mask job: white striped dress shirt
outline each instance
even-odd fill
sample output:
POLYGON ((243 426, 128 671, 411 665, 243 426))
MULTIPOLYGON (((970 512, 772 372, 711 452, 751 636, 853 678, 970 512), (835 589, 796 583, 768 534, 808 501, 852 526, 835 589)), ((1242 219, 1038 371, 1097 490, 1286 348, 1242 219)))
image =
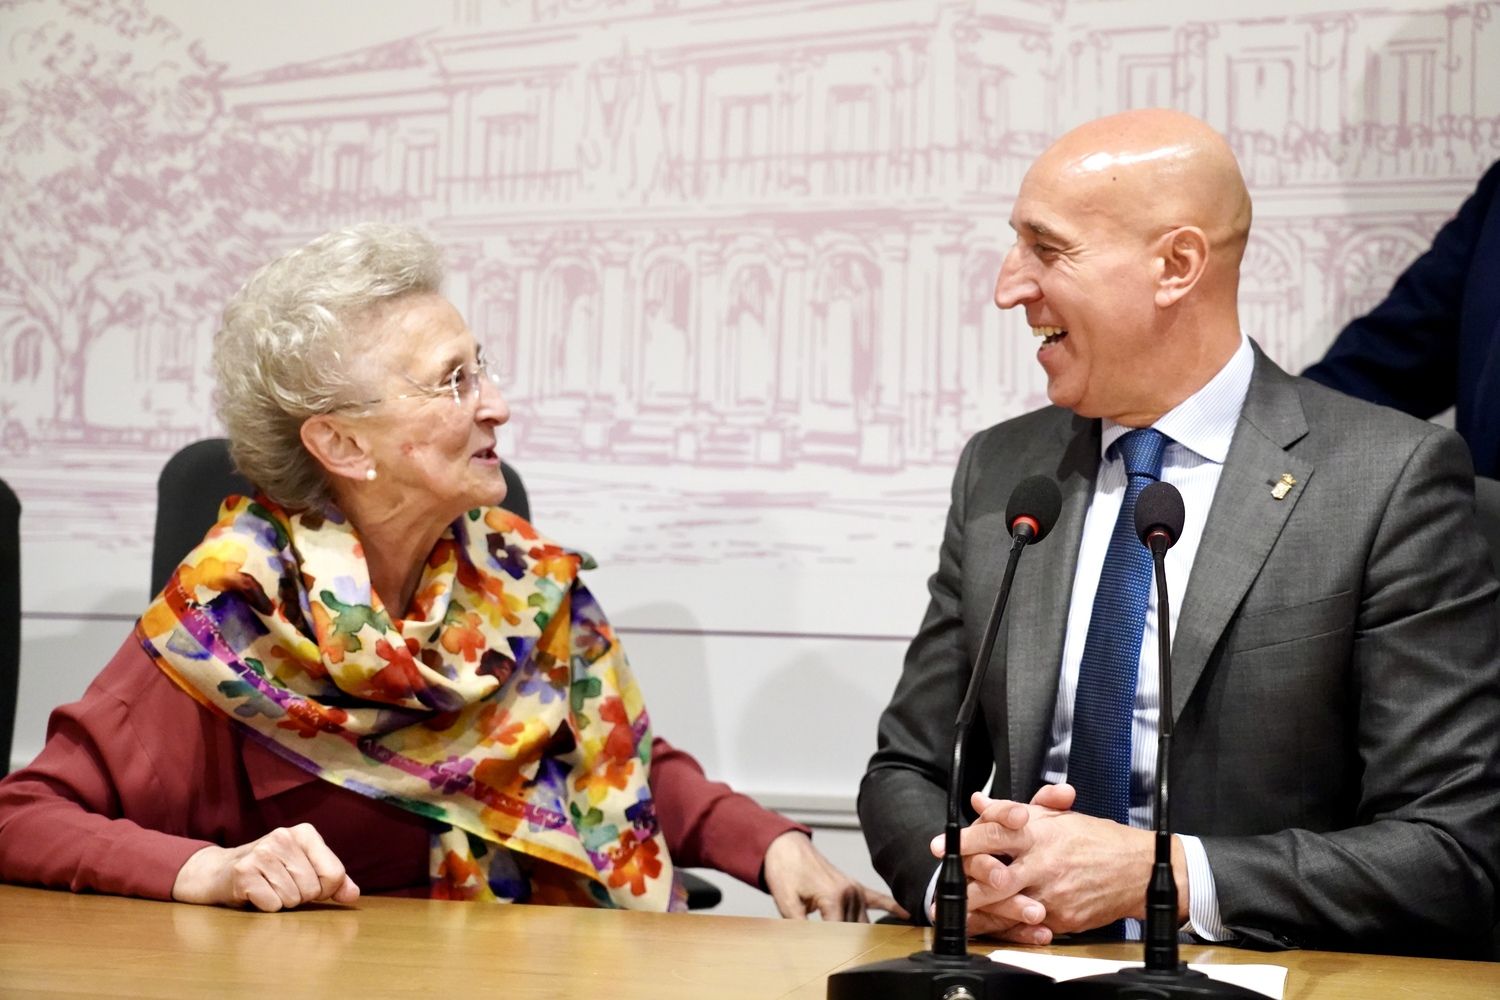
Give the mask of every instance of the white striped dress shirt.
MULTIPOLYGON (((1173 636, 1207 517, 1250 382, 1254 361, 1249 341, 1243 335, 1238 350, 1211 381, 1152 425, 1170 439, 1163 456, 1162 479, 1180 490, 1186 511, 1182 536, 1167 553, 1166 569, 1173 636)), ((1100 463, 1094 493, 1085 519, 1071 596, 1061 673, 1042 780, 1051 783, 1065 780, 1072 733, 1073 705, 1081 661, 1100 574, 1128 481, 1122 460, 1109 454, 1112 443, 1132 429, 1105 419, 1102 430, 1100 463)), ((1130 826, 1151 830, 1155 784, 1159 702, 1157 597, 1153 582, 1144 630, 1133 715, 1130 826)), ((1221 920, 1212 875, 1202 845, 1195 836, 1179 835, 1189 867, 1190 929, 1200 937, 1214 941, 1228 937, 1221 920)), ((1140 923, 1130 919, 1126 925, 1127 938, 1139 938, 1140 923)))

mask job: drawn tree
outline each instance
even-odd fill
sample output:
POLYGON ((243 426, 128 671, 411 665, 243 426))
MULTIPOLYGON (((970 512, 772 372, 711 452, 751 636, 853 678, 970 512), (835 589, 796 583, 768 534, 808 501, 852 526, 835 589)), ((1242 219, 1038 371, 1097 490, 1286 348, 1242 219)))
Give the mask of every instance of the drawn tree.
POLYGON ((82 425, 87 419, 83 389, 90 344, 109 329, 212 329, 225 297, 264 254, 270 236, 284 232, 306 197, 307 155, 291 137, 226 112, 217 86, 225 69, 139 0, 0 0, 0 312, 19 310, 43 329, 58 357, 53 417, 61 424, 82 425))

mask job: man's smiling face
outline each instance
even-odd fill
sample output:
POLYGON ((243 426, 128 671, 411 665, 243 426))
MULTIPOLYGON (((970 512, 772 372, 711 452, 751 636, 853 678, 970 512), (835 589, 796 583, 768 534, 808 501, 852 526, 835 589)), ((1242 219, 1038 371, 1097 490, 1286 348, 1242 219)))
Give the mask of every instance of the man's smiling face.
POLYGON ((1124 178, 1131 168, 1116 169, 1096 155, 1079 161, 1048 153, 1034 165, 1023 182, 1010 219, 1017 239, 1002 264, 994 296, 1000 309, 1024 306, 1029 326, 1042 341, 1037 356, 1047 374, 1049 400, 1086 417, 1108 417, 1125 424, 1158 416, 1151 353, 1156 348, 1152 228, 1143 222, 1147 207, 1137 203, 1137 185, 1124 178))

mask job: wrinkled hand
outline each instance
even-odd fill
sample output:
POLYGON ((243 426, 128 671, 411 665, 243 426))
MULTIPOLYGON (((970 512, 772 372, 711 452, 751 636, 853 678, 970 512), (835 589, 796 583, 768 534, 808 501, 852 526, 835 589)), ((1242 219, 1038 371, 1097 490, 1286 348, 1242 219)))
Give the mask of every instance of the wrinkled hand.
POLYGON ((824 921, 847 921, 868 922, 867 909, 889 911, 905 918, 907 914, 892 897, 857 883, 838 869, 819 852, 807 835, 798 831, 789 831, 775 838, 767 849, 763 864, 764 881, 782 917, 793 919, 805 919, 817 912, 824 921))
MULTIPOLYGON (((982 824, 998 824, 1006 831, 1019 834, 1025 830, 1033 810, 1024 804, 1007 800, 995 800, 976 792, 971 798, 972 805, 980 815, 970 827, 960 833, 960 848, 968 881, 968 931, 970 935, 990 935, 1025 944, 1048 944, 1053 932, 1045 925, 1046 909, 1041 902, 1021 890, 1003 895, 991 885, 991 872, 997 867, 1002 869, 1013 859, 1008 853, 999 857, 977 852, 984 849, 974 830, 982 824)), ((1074 788, 1065 784, 1042 786, 1033 797, 1031 806, 1062 811, 1070 809, 1075 798, 1074 788)), ((944 837, 940 835, 931 842, 930 849, 940 859, 945 850, 944 837)), ((935 920, 935 912, 928 915, 935 920)))
MULTIPOLYGON (((1123 916, 1142 916, 1145 890, 1152 859, 1152 833, 1070 811, 1076 794, 1070 785, 1043 786, 1029 805, 975 794, 971 802, 980 815, 960 836, 965 871, 968 876, 969 932, 1029 944, 1048 944, 1054 935, 1104 926, 1123 916)), ((934 853, 941 856, 941 838, 936 839, 934 853)))
POLYGON ((289 828, 279 828, 254 841, 234 848, 206 847, 192 855, 179 871, 172 889, 172 899, 182 902, 225 905, 250 904, 263 911, 274 911, 325 900, 347 904, 359 899, 359 889, 313 826, 305 823, 289 828))

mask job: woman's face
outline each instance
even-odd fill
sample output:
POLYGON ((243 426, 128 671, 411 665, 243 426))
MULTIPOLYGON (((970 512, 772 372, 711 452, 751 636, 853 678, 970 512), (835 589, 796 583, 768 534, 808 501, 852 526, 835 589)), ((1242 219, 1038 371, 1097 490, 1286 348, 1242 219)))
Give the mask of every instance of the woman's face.
POLYGON ((496 447, 496 429, 510 418, 508 407, 498 388, 475 366, 479 359, 477 343, 457 310, 441 294, 414 294, 392 303, 375 317, 370 349, 358 363, 369 379, 371 397, 382 400, 359 418, 377 476, 370 484, 402 508, 415 506, 444 524, 476 506, 499 504, 506 491, 496 447))

